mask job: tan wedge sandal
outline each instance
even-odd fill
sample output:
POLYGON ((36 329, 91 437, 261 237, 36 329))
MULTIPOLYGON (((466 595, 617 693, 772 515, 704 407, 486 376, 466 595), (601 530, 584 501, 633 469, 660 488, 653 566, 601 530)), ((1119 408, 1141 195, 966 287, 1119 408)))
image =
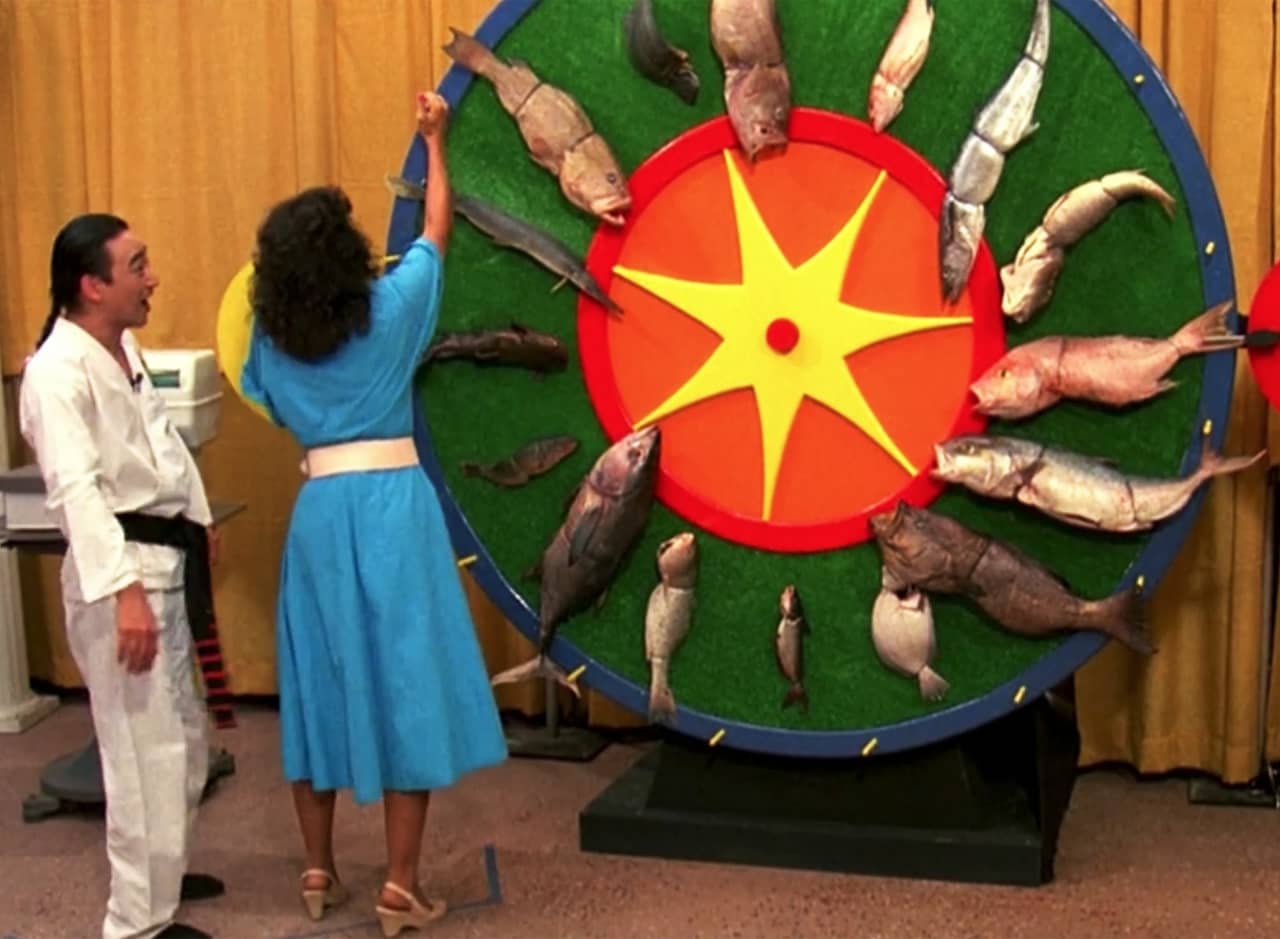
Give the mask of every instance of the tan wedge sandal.
POLYGON ((302 873, 301 878, 303 885, 301 895, 308 914, 311 920, 318 921, 324 917, 327 909, 344 903, 349 896, 346 889, 331 872, 321 869, 308 869, 302 873), (327 882, 326 887, 319 889, 305 887, 308 877, 323 876, 327 882))
POLYGON ((444 916, 447 911, 447 905, 443 899, 430 899, 427 906, 423 906, 413 894, 398 885, 389 881, 384 884, 384 889, 391 891, 406 900, 411 906, 407 909, 398 909, 386 906, 379 902, 376 906, 376 912, 384 936, 388 939, 397 935, 405 928, 421 929, 430 923, 444 916))

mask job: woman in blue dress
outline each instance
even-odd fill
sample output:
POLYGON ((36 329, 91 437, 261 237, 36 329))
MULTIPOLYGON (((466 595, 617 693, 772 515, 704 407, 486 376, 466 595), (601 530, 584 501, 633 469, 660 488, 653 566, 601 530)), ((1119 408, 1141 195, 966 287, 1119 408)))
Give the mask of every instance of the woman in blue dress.
POLYGON ((448 105, 433 93, 418 98, 418 126, 429 158, 424 231, 390 272, 379 278, 367 238, 353 224, 348 197, 336 188, 312 188, 272 208, 258 232, 253 284, 254 332, 241 380, 243 389, 306 448, 307 480, 296 499, 284 548, 277 608, 278 663, 283 769, 292 789, 306 853, 302 897, 313 920, 346 898, 333 858, 332 828, 336 789, 350 789, 357 804, 384 799, 388 871, 376 908, 386 936, 444 915, 444 901, 427 899, 418 885, 418 862, 430 791, 507 758, 505 739, 435 490, 420 465, 412 439, 413 375, 435 331, 442 291, 442 261, 451 229, 452 212, 443 141, 448 105))

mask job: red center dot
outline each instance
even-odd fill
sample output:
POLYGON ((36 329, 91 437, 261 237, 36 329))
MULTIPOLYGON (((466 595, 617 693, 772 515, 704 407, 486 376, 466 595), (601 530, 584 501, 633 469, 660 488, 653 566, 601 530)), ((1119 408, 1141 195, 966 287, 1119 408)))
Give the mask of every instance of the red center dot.
POLYGON ((769 345, 775 352, 785 355, 794 349, 800 338, 799 330, 795 323, 785 318, 779 318, 772 321, 767 328, 766 339, 769 345))

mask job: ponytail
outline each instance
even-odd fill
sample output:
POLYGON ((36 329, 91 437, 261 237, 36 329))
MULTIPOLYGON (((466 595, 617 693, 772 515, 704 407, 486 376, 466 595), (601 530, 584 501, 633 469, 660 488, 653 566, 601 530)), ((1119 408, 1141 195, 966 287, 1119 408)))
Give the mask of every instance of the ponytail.
POLYGON ((62 310, 75 310, 80 300, 80 279, 88 273, 110 283, 111 278, 111 263, 106 244, 129 227, 124 220, 113 215, 98 213, 91 213, 77 216, 64 225, 55 238, 52 249, 50 264, 50 285, 51 307, 36 345, 37 350, 51 333, 62 310))
POLYGON ((40 348, 50 335, 61 312, 61 307, 58 303, 54 302, 50 312, 45 321, 40 335, 36 344, 36 350, 40 348))

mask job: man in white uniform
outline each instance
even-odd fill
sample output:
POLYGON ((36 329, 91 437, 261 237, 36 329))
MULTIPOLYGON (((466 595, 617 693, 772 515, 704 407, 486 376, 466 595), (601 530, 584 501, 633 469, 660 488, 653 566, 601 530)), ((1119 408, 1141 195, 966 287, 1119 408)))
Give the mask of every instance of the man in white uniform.
MULTIPOLYGON (((189 589, 209 590, 207 568, 216 549, 210 509, 196 465, 149 380, 130 329, 147 323, 150 297, 158 285, 143 244, 121 218, 92 213, 70 220, 54 241, 51 262, 52 308, 36 351, 25 366, 20 397, 20 429, 35 452, 47 489, 47 502, 68 544, 61 577, 68 642, 88 690, 103 772, 111 887, 102 939, 199 939, 210 934, 173 920, 180 900, 216 896, 224 891, 216 877, 186 873, 196 811, 207 779, 207 717, 194 689, 189 589), (176 538, 145 531, 130 523, 165 525, 200 535, 198 550, 176 538)), ((215 637, 209 658, 220 666, 215 637)))

